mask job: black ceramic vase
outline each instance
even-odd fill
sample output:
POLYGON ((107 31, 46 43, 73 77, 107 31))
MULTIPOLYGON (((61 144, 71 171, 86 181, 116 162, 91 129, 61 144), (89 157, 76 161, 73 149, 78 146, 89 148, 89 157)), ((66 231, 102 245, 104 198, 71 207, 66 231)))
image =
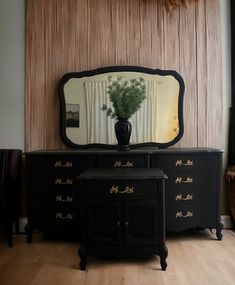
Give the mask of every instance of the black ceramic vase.
POLYGON ((122 151, 126 151, 130 149, 129 147, 129 143, 132 129, 132 125, 131 124, 128 120, 127 118, 118 118, 118 120, 115 124, 115 132, 118 143, 118 150, 122 151))

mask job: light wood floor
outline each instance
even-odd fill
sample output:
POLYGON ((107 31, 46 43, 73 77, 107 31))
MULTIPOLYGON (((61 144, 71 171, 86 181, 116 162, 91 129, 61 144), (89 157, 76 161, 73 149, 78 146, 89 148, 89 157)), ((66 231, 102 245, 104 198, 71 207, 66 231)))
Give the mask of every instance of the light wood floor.
POLYGON ((79 263, 79 259, 77 255, 78 244, 74 242, 50 241, 42 239, 41 235, 36 235, 32 244, 26 244, 24 235, 14 235, 14 248, 8 248, 5 241, 4 237, 0 235, 0 285, 47 285, 51 284, 62 285, 154 285, 235 285, 235 231, 227 230, 223 231, 224 236, 222 241, 215 240, 213 235, 207 230, 198 232, 174 234, 167 237, 167 244, 169 252, 167 260, 168 266, 166 271, 161 271, 158 257, 155 256, 149 259, 138 260, 134 259, 126 260, 108 260, 100 259, 90 256, 88 260, 87 271, 80 271, 78 267, 79 263))

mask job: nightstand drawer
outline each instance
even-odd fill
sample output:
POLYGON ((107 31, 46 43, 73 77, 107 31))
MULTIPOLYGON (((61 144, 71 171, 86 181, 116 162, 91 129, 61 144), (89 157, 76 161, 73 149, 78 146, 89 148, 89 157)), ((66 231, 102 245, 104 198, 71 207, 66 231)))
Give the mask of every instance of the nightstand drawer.
POLYGON ((137 182, 132 180, 128 180, 124 181, 116 180, 108 181, 102 182, 104 181, 91 181, 87 183, 87 195, 88 199, 101 198, 111 199, 130 198, 149 197, 147 198, 155 199, 156 195, 157 189, 156 183, 153 183, 149 181, 139 181, 137 182))

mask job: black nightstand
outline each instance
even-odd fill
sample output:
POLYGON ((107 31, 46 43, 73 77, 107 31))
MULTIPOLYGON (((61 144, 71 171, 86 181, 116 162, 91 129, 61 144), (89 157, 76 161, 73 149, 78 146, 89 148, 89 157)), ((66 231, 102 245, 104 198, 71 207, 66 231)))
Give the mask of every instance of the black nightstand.
POLYGON ((87 254, 93 254, 111 257, 141 257, 156 254, 160 255, 161 270, 165 270, 167 266, 166 260, 167 254, 167 248, 165 244, 165 182, 166 176, 160 169, 156 168, 146 169, 147 168, 130 169, 124 168, 122 169, 90 169, 86 170, 78 177, 80 189, 80 210, 81 232, 81 245, 78 252, 81 260, 80 265, 81 270, 85 270, 87 262, 87 254))

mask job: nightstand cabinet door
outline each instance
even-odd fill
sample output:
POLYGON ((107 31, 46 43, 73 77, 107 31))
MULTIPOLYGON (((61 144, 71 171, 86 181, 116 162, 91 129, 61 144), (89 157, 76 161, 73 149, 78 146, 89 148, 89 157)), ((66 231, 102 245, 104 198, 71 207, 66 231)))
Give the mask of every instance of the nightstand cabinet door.
POLYGON ((151 201, 139 200, 134 201, 127 201, 125 205, 125 215, 124 228, 126 232, 125 236, 126 238, 126 243, 131 245, 132 244, 151 244, 153 245, 159 242, 158 234, 159 234, 158 216, 158 212, 159 204, 156 209, 157 200, 151 201))
POLYGON ((88 243, 95 244, 121 244, 122 240, 121 239, 121 206, 119 202, 111 201, 89 201, 87 206, 87 217, 86 221, 89 221, 87 225, 88 229, 87 237, 88 239, 88 243))

